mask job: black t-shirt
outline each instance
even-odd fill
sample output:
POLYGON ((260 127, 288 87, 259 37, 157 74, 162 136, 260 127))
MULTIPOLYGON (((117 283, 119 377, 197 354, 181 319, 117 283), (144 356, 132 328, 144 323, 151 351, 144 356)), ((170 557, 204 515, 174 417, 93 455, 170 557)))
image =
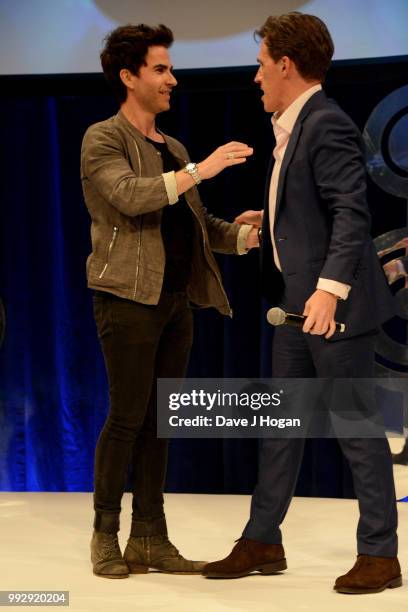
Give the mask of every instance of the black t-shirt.
MULTIPOLYGON (((163 290, 170 292, 180 292, 185 291, 189 281, 191 272, 191 263, 194 228, 193 215, 184 197, 180 196, 177 204, 165 206, 162 213, 161 230, 166 259, 163 284, 163 290)), ((146 137, 146 140, 154 146, 160 154, 163 162, 163 172, 178 171, 180 167, 177 161, 168 149, 167 144, 154 141, 146 137)))

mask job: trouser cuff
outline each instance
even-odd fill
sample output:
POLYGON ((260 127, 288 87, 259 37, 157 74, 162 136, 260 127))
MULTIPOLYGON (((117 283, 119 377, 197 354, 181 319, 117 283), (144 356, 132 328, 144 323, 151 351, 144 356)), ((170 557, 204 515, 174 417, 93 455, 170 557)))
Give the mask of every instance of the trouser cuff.
POLYGON ((167 528, 165 516, 150 520, 141 520, 143 519, 132 520, 131 526, 131 530, 130 534, 132 537, 149 536, 163 535, 167 535, 167 528))
POLYGON ((94 527, 96 531, 108 533, 117 533, 120 527, 119 524, 119 513, 105 513, 95 512, 94 527))
POLYGON ((282 536, 280 532, 271 533, 269 530, 258 530, 251 527, 247 525, 242 534, 241 538, 247 538, 247 539, 267 544, 282 545, 282 536))

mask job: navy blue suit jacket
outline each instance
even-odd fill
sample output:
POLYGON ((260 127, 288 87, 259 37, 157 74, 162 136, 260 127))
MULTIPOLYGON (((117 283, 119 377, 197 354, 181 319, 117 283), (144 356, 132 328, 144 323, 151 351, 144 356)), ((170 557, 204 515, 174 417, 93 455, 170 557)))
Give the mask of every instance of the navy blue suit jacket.
POLYGON ((346 333, 333 335, 333 340, 359 335, 374 329, 394 314, 393 300, 383 271, 370 236, 370 216, 366 199, 366 180, 362 138, 357 127, 333 100, 329 100, 323 91, 319 91, 310 98, 301 111, 289 140, 280 171, 274 228, 275 241, 282 269, 281 274, 274 264, 269 227, 268 194, 273 162, 269 170, 266 193, 261 256, 263 292, 272 304, 280 304, 284 293, 294 311, 302 313, 305 303, 315 290, 319 276, 351 285, 348 300, 338 300, 336 320, 346 324, 346 333))

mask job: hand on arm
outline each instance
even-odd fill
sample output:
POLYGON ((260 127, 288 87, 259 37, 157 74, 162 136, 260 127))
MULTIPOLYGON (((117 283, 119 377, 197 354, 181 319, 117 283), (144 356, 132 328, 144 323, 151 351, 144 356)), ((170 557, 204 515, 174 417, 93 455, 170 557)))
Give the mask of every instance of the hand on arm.
POLYGON ((249 232, 246 238, 246 247, 247 251, 252 248, 260 246, 260 229, 258 229, 262 226, 263 216, 263 210, 256 211, 252 210, 249 210, 242 213, 235 218, 234 222, 240 225, 252 225, 252 228, 249 232))
POLYGON ((303 327, 303 332, 315 335, 325 335, 326 340, 334 334, 336 327, 334 318, 337 306, 337 298, 335 295, 318 288, 306 302, 303 314, 307 317, 303 327))
POLYGON ((242 213, 235 218, 234 222, 240 224, 245 224, 252 225, 256 228, 262 227, 263 217, 263 210, 253 211, 255 210, 249 210, 242 213))

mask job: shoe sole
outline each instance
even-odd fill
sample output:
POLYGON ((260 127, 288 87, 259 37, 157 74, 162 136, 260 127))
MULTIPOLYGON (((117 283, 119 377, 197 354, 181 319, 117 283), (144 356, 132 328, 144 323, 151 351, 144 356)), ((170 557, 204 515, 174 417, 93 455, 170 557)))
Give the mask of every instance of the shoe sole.
POLYGON ((130 564, 128 562, 129 572, 131 574, 144 574, 149 573, 150 570, 155 571, 161 573, 177 575, 201 575, 201 570, 193 571, 177 571, 165 570, 152 566, 146 566, 130 564))
POLYGON ((397 588, 402 586, 402 576, 391 580, 386 583, 378 588, 371 588, 345 587, 338 587, 334 586, 334 590, 340 593, 349 594, 365 594, 378 593, 383 591, 388 588, 397 588))
POLYGON ((94 571, 93 570, 93 574, 98 577, 106 578, 111 579, 121 579, 128 578, 129 576, 129 574, 116 575, 104 574, 98 573, 94 571))
POLYGON ((205 577, 210 578, 231 579, 245 577, 256 571, 264 575, 272 575, 278 573, 287 569, 286 559, 281 559, 281 560, 271 563, 253 566, 254 567, 249 568, 242 572, 232 573, 224 573, 215 571, 211 571, 202 575, 205 577))

